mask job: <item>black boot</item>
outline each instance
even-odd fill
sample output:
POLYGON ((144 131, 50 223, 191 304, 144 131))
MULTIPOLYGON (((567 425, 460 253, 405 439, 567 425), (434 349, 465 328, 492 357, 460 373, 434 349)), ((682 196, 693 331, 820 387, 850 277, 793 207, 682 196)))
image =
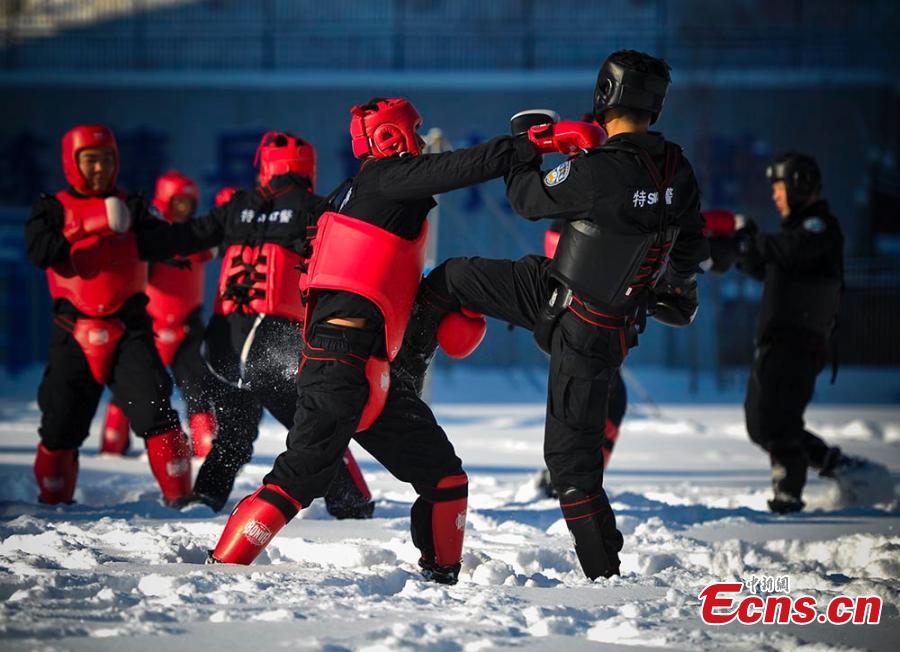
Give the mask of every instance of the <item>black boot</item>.
POLYGON ((461 563, 450 566, 440 566, 433 561, 429 561, 421 557, 419 561, 420 572, 425 579, 441 584, 454 585, 458 582, 458 577, 461 567, 461 563))
POLYGON ((341 464, 335 477, 325 495, 326 508, 329 514, 340 520, 347 519, 369 519, 373 517, 375 503, 367 496, 363 495, 352 478, 345 465, 341 464))
POLYGON ((783 514, 801 511, 806 505, 802 500, 802 494, 806 481, 808 462, 806 456, 801 450, 776 450, 770 453, 773 492, 774 496, 768 502, 769 509, 773 512, 783 514))

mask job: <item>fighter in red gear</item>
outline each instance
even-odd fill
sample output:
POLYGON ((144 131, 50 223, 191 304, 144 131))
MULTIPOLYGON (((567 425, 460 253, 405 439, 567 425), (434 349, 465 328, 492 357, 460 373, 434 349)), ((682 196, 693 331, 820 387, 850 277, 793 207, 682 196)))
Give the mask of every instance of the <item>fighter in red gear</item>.
POLYGON ((218 562, 249 564, 299 508, 322 494, 339 464, 341 452, 353 437, 399 479, 411 483, 419 495, 411 511, 412 540, 421 552, 420 566, 427 579, 455 584, 460 567, 467 501, 467 478, 449 440, 426 405, 402 383, 395 383, 386 373, 399 348, 422 272, 428 211, 435 205, 432 195, 495 178, 508 171, 516 157, 517 139, 504 136, 471 148, 437 154, 422 154, 423 142, 417 133, 422 118, 405 98, 376 99, 352 109, 350 130, 354 154, 364 160, 358 174, 335 193, 333 208, 320 217, 304 292, 308 295, 304 350, 298 386, 297 412, 285 452, 279 456, 262 489, 245 500, 232 515, 211 557, 218 562))
POLYGON ((154 258, 139 250, 137 236, 153 237, 158 221, 150 216, 143 198, 117 190, 118 150, 113 133, 103 125, 81 125, 68 131, 62 141, 62 164, 69 187, 51 196, 42 194, 24 228, 29 258, 47 273, 55 320, 48 355, 48 364, 37 395, 41 412, 40 439, 34 467, 41 503, 72 503, 76 484, 79 448, 86 438, 104 386, 108 386, 138 435, 145 439, 151 468, 167 504, 178 506, 189 496, 191 484, 190 449, 170 400, 172 385, 153 342, 151 321, 146 310, 147 262, 154 258))
MULTIPOLYGON (((291 428, 296 408, 296 376, 302 347, 301 324, 303 313, 299 284, 309 254, 307 238, 315 223, 315 212, 324 199, 314 194, 316 171, 314 146, 289 133, 266 132, 255 157, 259 170, 259 185, 251 191, 220 192, 216 207, 206 216, 170 227, 167 238, 149 244, 161 257, 220 246, 224 252, 213 315, 205 331, 203 355, 216 380, 213 396, 218 433, 207 458, 200 468, 194 488, 194 499, 218 511, 223 510, 241 467, 250 461, 264 407, 286 428, 291 428)), ((344 461, 324 495, 328 512, 339 518, 371 518, 374 506, 369 489, 348 448, 340 458, 344 461)))
MULTIPOLYGON (((176 257, 177 266, 170 264, 155 264, 150 267, 147 293, 150 300, 147 309, 153 320, 156 346, 165 366, 171 370, 186 404, 194 457, 206 457, 211 447, 215 432, 215 421, 209 394, 212 379, 200 353, 205 323, 202 314, 205 263, 213 258, 213 251, 208 250, 186 257, 176 257)), ((166 222, 183 222, 192 218, 200 199, 198 186, 193 180, 172 169, 158 178, 152 206, 166 222)), ((119 406, 112 399, 108 406, 105 425, 102 435, 101 453, 124 454, 130 445, 128 420, 119 406)))

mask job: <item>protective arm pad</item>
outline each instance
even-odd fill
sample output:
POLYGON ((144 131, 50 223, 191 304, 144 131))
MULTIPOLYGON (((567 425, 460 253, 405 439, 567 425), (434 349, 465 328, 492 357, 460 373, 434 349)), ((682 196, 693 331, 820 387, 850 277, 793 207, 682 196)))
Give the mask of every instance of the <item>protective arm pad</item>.
POLYGON ((542 154, 553 153, 571 154, 598 147, 606 141, 606 131, 598 125, 577 121, 562 121, 554 124, 535 125, 528 130, 528 137, 536 146, 542 154))
POLYGON ((533 126, 551 124, 559 121, 559 116, 557 112, 547 109, 532 109, 519 112, 510 118, 511 135, 515 136, 527 133, 533 126))
POLYGON ((475 351, 485 337, 487 325, 484 316, 461 306, 460 312, 450 312, 443 318, 438 327, 437 334, 437 341, 446 354, 452 358, 461 359, 469 356, 475 351))
POLYGON ((94 278, 101 272, 115 265, 132 262, 139 260, 136 236, 132 234, 120 234, 122 235, 104 236, 94 235, 82 239, 72 245, 70 253, 70 262, 76 274, 86 279, 94 278))
POLYGON ((683 327, 689 325, 693 320, 698 310, 698 298, 696 277, 692 276, 687 279, 671 280, 667 281, 661 289, 656 291, 654 304, 650 311, 651 316, 659 322, 672 327, 683 327))
POLYGON ((118 197, 112 196, 105 199, 107 223, 109 227, 113 232, 120 233, 126 233, 131 229, 132 223, 132 218, 131 213, 127 205, 118 197))

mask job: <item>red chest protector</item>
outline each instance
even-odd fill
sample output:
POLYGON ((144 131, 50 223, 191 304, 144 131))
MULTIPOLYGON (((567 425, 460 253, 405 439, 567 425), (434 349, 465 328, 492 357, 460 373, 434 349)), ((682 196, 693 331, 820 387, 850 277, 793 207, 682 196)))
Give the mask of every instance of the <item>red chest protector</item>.
POLYGON ((326 212, 320 217, 304 291, 316 289, 341 290, 358 294, 370 300, 379 308, 385 319, 385 339, 388 359, 392 361, 399 351, 423 272, 429 223, 424 223, 420 233, 415 240, 410 241, 364 221, 334 212, 326 212))
MULTIPOLYGON (((54 299, 67 299, 81 312, 92 317, 105 317, 117 312, 129 297, 146 290, 148 266, 145 262, 137 261, 132 263, 116 265, 99 273, 95 278, 85 279, 65 269, 47 269, 47 275, 50 294, 54 299)), ((64 206, 64 219, 63 234, 70 243, 74 243, 89 235, 113 233, 108 224, 105 202, 103 198, 85 198, 75 197, 67 191, 61 191, 55 196, 64 206)), ((125 194, 119 194, 120 199, 125 199, 125 194)))
POLYGON ((299 254, 276 243, 265 243, 257 246, 232 245, 226 249, 220 272, 217 298, 214 310, 216 314, 228 315, 238 311, 246 313, 271 315, 302 322, 303 310, 299 288, 302 266, 306 260, 299 254))
POLYGON ((203 304, 205 272, 204 265, 213 257, 212 252, 204 251, 185 258, 191 263, 190 269, 159 263, 152 266, 146 293, 149 298, 148 311, 153 319, 156 345, 164 364, 170 366, 189 328, 185 323, 187 317, 203 304))

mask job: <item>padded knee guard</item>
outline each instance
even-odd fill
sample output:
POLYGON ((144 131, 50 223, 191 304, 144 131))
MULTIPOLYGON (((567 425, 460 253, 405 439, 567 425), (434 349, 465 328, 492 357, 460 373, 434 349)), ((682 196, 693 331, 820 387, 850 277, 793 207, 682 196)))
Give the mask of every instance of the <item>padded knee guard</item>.
POLYGON ((70 504, 74 502, 73 498, 76 485, 78 469, 78 451, 74 449, 68 449, 52 451, 39 444, 34 464, 34 473, 39 489, 39 502, 46 504, 70 504))
POLYGON ((414 545, 421 551, 422 559, 420 563, 424 569, 427 565, 436 566, 439 571, 452 571, 453 584, 460 568, 466 521, 468 486, 466 473, 443 477, 435 487, 415 487, 419 495, 411 510, 411 532, 414 545))
POLYGON ((618 555, 623 546, 623 537, 616 527, 614 515, 604 490, 600 489, 598 494, 590 495, 575 487, 570 487, 560 491, 560 506, 567 525, 573 537, 579 562, 586 576, 592 580, 598 577, 608 577, 619 575, 620 561, 618 555))
POLYGON ((271 484, 266 484, 244 499, 235 507, 211 556, 212 562, 250 565, 271 540, 298 512, 302 508, 301 504, 286 493, 281 487, 271 484))

